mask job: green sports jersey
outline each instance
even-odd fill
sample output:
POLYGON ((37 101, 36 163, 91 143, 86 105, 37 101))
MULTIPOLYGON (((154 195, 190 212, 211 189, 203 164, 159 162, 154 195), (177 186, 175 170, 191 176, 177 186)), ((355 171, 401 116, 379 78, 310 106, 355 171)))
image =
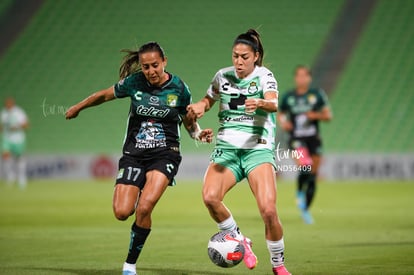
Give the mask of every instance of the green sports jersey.
POLYGON ((140 157, 140 159, 151 159, 159 153, 170 150, 179 152, 180 127, 182 120, 181 116, 186 114, 186 108, 191 102, 191 95, 187 86, 179 77, 169 74, 169 80, 160 87, 156 87, 149 84, 142 72, 138 72, 120 80, 114 87, 116 98, 130 97, 131 101, 127 130, 125 137, 123 151, 124 155, 135 156, 140 157))
POLYGON ((256 66, 254 70, 248 77, 241 79, 237 77, 234 66, 219 70, 214 78, 207 92, 208 97, 220 102, 218 117, 219 117, 220 125, 217 136, 217 147, 232 149, 274 149, 276 127, 275 120, 275 113, 270 113, 259 109, 253 114, 245 114, 245 100, 248 98, 264 98, 264 94, 268 92, 273 92, 278 93, 277 86, 277 82, 271 71, 264 67, 256 66))
POLYGON ((319 124, 317 120, 312 121, 307 118, 306 113, 310 111, 319 111, 328 105, 328 100, 325 92, 321 89, 312 88, 302 95, 297 94, 296 90, 292 90, 286 93, 282 98, 280 106, 280 111, 286 113, 289 119, 293 125, 293 129, 290 134, 294 137, 308 137, 315 136, 319 134, 319 124))

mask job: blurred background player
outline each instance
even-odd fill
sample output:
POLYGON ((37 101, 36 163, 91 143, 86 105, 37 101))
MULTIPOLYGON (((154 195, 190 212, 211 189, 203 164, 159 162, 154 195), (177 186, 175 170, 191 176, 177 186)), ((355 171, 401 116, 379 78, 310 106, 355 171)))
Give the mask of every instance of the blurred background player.
POLYGON ((112 87, 95 93, 69 109, 66 114, 67 119, 75 118, 83 109, 119 98, 130 97, 131 103, 127 131, 124 141, 123 154, 119 162, 119 169, 113 199, 113 209, 115 216, 118 220, 125 220, 135 212, 136 217, 131 229, 129 252, 123 267, 123 275, 136 275, 136 263, 151 229, 152 222, 151 217, 152 211, 166 189, 168 185, 174 185, 174 179, 181 161, 179 126, 183 123, 193 139, 211 142, 212 138, 212 129, 201 130, 195 120, 189 120, 186 116, 186 108, 191 102, 191 95, 187 86, 180 78, 165 71, 167 60, 164 51, 158 43, 150 42, 141 46, 138 51, 128 51, 120 68, 120 81, 112 87))
POLYGON ((203 190, 203 198, 212 218, 217 222, 220 230, 228 230, 236 232, 242 239, 245 249, 244 261, 248 269, 253 269, 257 264, 257 259, 251 248, 251 241, 242 235, 229 209, 224 205, 223 200, 227 192, 243 179, 247 178, 265 225, 265 235, 269 252, 273 273, 279 275, 286 275, 290 274, 284 266, 284 250, 283 231, 276 208, 276 195, 275 160, 274 152, 275 146, 275 114, 277 110, 278 96, 277 83, 271 71, 261 65, 265 52, 258 32, 251 29, 235 38, 233 45, 232 54, 233 66, 219 70, 214 77, 206 96, 198 102, 189 106, 189 112, 200 118, 210 109, 217 100, 220 104, 219 113, 220 126, 217 136, 217 144, 211 156, 211 162, 206 172, 203 190))
POLYGON ((316 190, 316 183, 318 171, 321 162, 322 144, 319 127, 319 121, 330 121, 332 118, 331 110, 325 92, 321 89, 311 88, 312 78, 311 70, 306 66, 300 65, 295 68, 294 72, 295 88, 283 95, 281 102, 278 115, 278 120, 282 128, 290 134, 289 144, 290 148, 301 152, 301 157, 296 160, 297 165, 301 167, 297 181, 297 203, 305 223, 309 224, 313 223, 313 219, 309 211, 309 208, 313 200, 316 190), (306 169, 310 165, 311 169, 306 169))
POLYGON ((26 140, 26 136, 25 132, 28 127, 28 121, 27 116, 23 109, 17 106, 14 99, 12 97, 8 97, 5 101, 4 107, 1 113, 1 126, 3 142, 2 143, 2 156, 4 164, 3 168, 6 178, 7 183, 11 184, 17 180, 20 187, 23 188, 27 185, 26 168, 25 161, 23 155, 25 150, 26 140))

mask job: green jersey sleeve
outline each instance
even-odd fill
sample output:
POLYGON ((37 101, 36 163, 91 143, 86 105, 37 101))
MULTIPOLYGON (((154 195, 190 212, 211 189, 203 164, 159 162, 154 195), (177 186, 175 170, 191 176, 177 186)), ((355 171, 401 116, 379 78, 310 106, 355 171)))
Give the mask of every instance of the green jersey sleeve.
POLYGON ((182 82, 183 84, 183 92, 181 96, 179 101, 180 103, 178 107, 179 112, 181 115, 185 115, 187 112, 187 106, 192 103, 192 98, 190 90, 186 83, 182 82))
POLYGON ((212 81, 207 91, 207 96, 208 96, 214 100, 216 101, 220 100, 220 91, 219 93, 220 85, 220 79, 222 78, 220 70, 219 72, 217 72, 212 81))
POLYGON ((136 83, 136 74, 133 74, 119 81, 119 82, 114 85, 114 94, 116 98, 122 98, 127 97, 132 95, 133 89, 136 83))

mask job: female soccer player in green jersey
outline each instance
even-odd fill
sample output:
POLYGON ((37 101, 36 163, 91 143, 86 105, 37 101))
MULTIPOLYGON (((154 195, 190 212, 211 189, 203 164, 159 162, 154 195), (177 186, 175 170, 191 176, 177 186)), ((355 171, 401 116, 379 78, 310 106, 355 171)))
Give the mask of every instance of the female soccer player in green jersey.
POLYGON ((245 246, 245 253, 244 262, 249 269, 253 269, 257 263, 257 259, 251 248, 251 241, 242 235, 230 211, 223 203, 224 196, 233 187, 244 178, 247 178, 265 225, 265 235, 272 265, 274 274, 283 275, 289 274, 284 265, 284 244, 282 227, 276 210, 276 195, 275 158, 274 154, 275 144, 275 112, 277 111, 278 97, 277 83, 271 71, 262 66, 264 51, 259 34, 254 30, 250 30, 240 35, 234 41, 232 54, 233 66, 219 70, 213 79, 205 97, 195 104, 191 104, 188 108, 189 113, 200 119, 213 105, 218 100, 220 104, 219 115, 220 126, 217 136, 217 143, 204 179, 203 198, 212 218, 217 222, 220 230, 230 230, 238 233, 245 246))
POLYGON ((301 151, 302 157, 296 160, 298 166, 306 167, 310 165, 311 169, 302 169, 298 176, 297 199, 297 203, 302 215, 304 222, 309 224, 313 223, 313 219, 309 211, 316 189, 316 180, 321 160, 322 148, 322 144, 319 132, 319 121, 330 121, 332 118, 332 113, 326 96, 323 90, 310 87, 312 80, 312 75, 311 70, 306 66, 300 65, 294 70, 295 80, 295 88, 285 94, 281 100, 280 111, 278 115, 278 121, 282 128, 290 134, 290 139, 289 144, 291 149, 301 151))
POLYGON ((212 129, 201 130, 196 121, 186 116, 186 108, 191 102, 191 96, 188 87, 180 78, 165 71, 167 60, 163 50, 157 42, 150 42, 140 47, 139 51, 128 51, 120 68, 120 81, 110 88, 97 92, 70 108, 65 115, 67 119, 75 118, 84 109, 118 98, 130 97, 131 101, 127 130, 124 141, 123 154, 119 162, 119 167, 113 199, 113 208, 116 219, 125 220, 135 212, 136 217, 131 230, 131 238, 128 255, 124 264, 123 275, 135 275, 137 261, 151 228, 151 214, 156 204, 168 186, 174 184, 174 179, 181 161, 179 137, 179 127, 183 121, 185 126, 193 138, 209 142, 212 140, 212 129))

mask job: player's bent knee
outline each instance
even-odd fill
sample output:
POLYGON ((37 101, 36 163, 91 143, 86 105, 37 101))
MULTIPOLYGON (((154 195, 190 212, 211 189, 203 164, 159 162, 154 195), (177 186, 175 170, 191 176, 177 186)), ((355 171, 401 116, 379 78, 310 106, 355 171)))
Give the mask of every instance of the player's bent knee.
POLYGON ((114 212, 114 214, 117 220, 123 221, 127 220, 130 215, 128 215, 122 212, 114 212))
POLYGON ((146 202, 140 201, 140 202, 137 208, 136 212, 137 216, 139 216, 143 218, 151 215, 152 212, 154 207, 154 204, 150 202, 146 202))
POLYGON ((208 209, 213 209, 219 206, 221 202, 221 201, 218 197, 218 196, 213 193, 209 192, 203 192, 203 199, 204 203, 208 209))
POLYGON ((128 217, 132 215, 134 211, 129 209, 118 207, 116 207, 114 206, 113 210, 115 218, 121 221, 124 221, 128 219, 128 217))
POLYGON ((275 207, 271 206, 272 207, 265 207, 260 210, 261 211, 261 215, 265 223, 269 222, 270 223, 276 221, 278 221, 277 211, 276 211, 275 207))

